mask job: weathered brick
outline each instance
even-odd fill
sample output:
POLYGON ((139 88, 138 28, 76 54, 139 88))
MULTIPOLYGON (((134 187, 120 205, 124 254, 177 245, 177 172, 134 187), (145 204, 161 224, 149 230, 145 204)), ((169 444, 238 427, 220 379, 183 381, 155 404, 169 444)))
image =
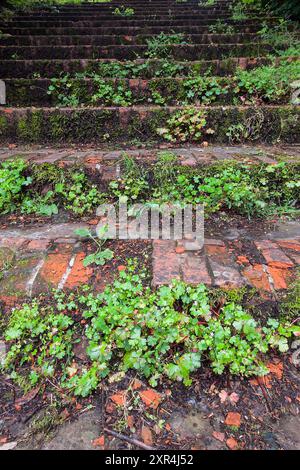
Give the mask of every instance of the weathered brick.
POLYGON ((6 247, 0 247, 0 273, 3 269, 4 270, 11 268, 15 258, 15 252, 12 250, 6 247))
POLYGON ((268 265, 272 267, 281 268, 288 268, 293 266, 294 264, 276 244, 271 241, 267 240, 257 241, 255 243, 256 247, 260 250, 268 265))
POLYGON ((225 266, 209 258, 209 263, 213 273, 214 279, 214 285, 220 287, 224 287, 235 288, 243 286, 245 283, 245 281, 237 269, 233 266, 229 265, 225 266))
POLYGON ((200 240, 196 239, 192 240, 184 240, 184 246, 185 250, 190 251, 198 251, 202 249, 203 247, 203 241, 199 239, 200 240))
POLYGON ((274 287, 276 290, 285 289, 288 287, 288 283, 291 276, 291 272, 289 270, 276 268, 269 266, 268 271, 273 281, 274 287))
POLYGON ((268 276, 264 270, 262 265, 258 264, 256 264, 248 267, 243 270, 243 275, 249 280, 250 284, 258 289, 264 290, 270 292, 272 291, 269 281, 268 276))
POLYGON ((68 267, 71 257, 71 252, 61 252, 63 253, 57 252, 59 253, 50 253, 47 257, 43 266, 38 276, 48 285, 55 287, 57 287, 68 267))
POLYGON ((200 256, 190 253, 186 253, 184 261, 182 267, 183 276, 183 280, 188 283, 195 285, 202 283, 207 285, 211 285, 212 283, 206 264, 205 256, 200 256))
POLYGON ((298 240, 276 240, 276 243, 282 247, 287 249, 295 251, 300 252, 300 241, 298 240))
POLYGON ((42 251, 47 250, 50 244, 50 241, 46 239, 39 239, 35 240, 31 240, 28 244, 26 248, 27 251, 42 251))
POLYGON ((153 277, 152 282, 153 286, 157 286, 165 284, 170 284, 173 279, 180 279, 180 255, 177 255, 175 251, 175 242, 172 240, 155 240, 153 243, 153 277))
POLYGON ((28 288, 29 283, 32 277, 34 270, 40 262, 42 260, 37 256, 29 256, 31 257, 24 258, 17 260, 14 266, 0 282, 0 296, 15 296, 20 298, 29 295, 28 288))
POLYGON ((0 236, 0 247, 5 247, 15 249, 19 249, 24 246, 28 243, 28 240, 24 238, 18 237, 6 237, 0 236))
POLYGON ((73 265, 70 273, 66 281, 65 286, 67 288, 73 288, 78 286, 82 284, 86 284, 89 280, 93 273, 93 269, 90 267, 84 267, 83 262, 83 261, 85 257, 85 253, 82 252, 77 254, 73 265))

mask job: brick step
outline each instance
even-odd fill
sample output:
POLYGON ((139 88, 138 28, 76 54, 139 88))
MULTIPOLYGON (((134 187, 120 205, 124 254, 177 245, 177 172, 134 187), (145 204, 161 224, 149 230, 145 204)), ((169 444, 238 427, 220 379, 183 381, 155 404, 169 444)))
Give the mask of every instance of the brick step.
MULTIPOLYGON (((30 46, 0 46, 0 59, 85 59, 108 58, 122 60, 135 60, 137 56, 144 57, 147 52, 148 47, 144 45, 108 45, 104 46, 42 46, 38 47, 30 46)), ((211 60, 233 56, 256 57, 264 55, 274 52, 274 46, 266 43, 227 44, 214 44, 216 45, 206 44, 196 45, 192 44, 182 45, 169 45, 169 54, 176 60, 195 60, 206 59, 211 60)), ((282 50, 286 47, 282 44, 282 50)))
MULTIPOLYGON (((137 23, 150 23, 158 21, 165 22, 169 22, 184 21, 189 22, 193 21, 206 22, 215 22, 219 20, 226 22, 232 18, 227 15, 218 16, 212 15, 207 16, 203 15, 188 14, 182 15, 139 15, 134 15, 130 17, 117 17, 111 14, 112 15, 100 16, 95 16, 95 15, 72 18, 68 16, 64 17, 50 18, 43 17, 35 19, 29 19, 23 18, 18 20, 14 20, 13 25, 16 27, 30 27, 47 25, 52 26, 60 25, 63 26, 74 23, 75 27, 78 24, 82 24, 82 26, 92 26, 98 23, 112 22, 116 25, 121 24, 125 22, 129 25, 134 22, 137 23)), ((259 18, 252 17, 250 21, 258 21, 259 18)))
POLYGON ((119 18, 129 20, 134 18, 139 19, 143 18, 147 19, 159 17, 162 18, 189 18, 193 17, 196 19, 207 19, 211 18, 216 19, 232 19, 231 13, 229 10, 213 12, 208 11, 194 10, 171 11, 154 9, 152 10, 142 10, 142 9, 135 11, 134 15, 130 16, 114 15, 113 10, 105 12, 78 13, 74 14, 70 13, 53 13, 46 12, 39 15, 28 14, 16 15, 12 18, 14 22, 31 21, 55 21, 59 20, 66 21, 91 20, 96 19, 99 21, 114 18, 117 22, 119 18))
MULTIPOLYGON (((162 30, 161 26, 145 26, 141 29, 139 26, 132 27, 124 26, 122 27, 116 26, 114 27, 104 27, 88 28, 84 27, 60 28, 51 27, 41 28, 34 28, 30 29, 26 28, 14 28, 2 27, 1 29, 4 34, 9 34, 12 36, 40 36, 47 35, 52 36, 56 35, 60 36, 77 35, 83 36, 84 35, 90 36, 101 35, 120 35, 120 34, 132 36, 138 34, 159 34, 162 30)), ((185 26, 168 26, 164 27, 164 34, 182 33, 186 35, 191 34, 209 34, 209 27, 205 26, 185 26)), ((253 23, 246 26, 234 26, 235 33, 253 33, 258 32, 261 28, 261 23, 253 23)))
POLYGON ((187 239, 174 241, 170 240, 154 240, 152 261, 153 275, 152 284, 154 288, 163 285, 169 285, 174 278, 179 279, 194 285, 202 283, 215 287, 230 288, 239 288, 247 286, 272 294, 276 290, 286 289, 291 279, 296 276, 296 270, 299 265, 300 238, 294 239, 271 239, 266 237, 262 240, 254 240, 245 233, 243 237, 232 240, 221 239, 219 234, 214 238, 206 238, 203 245, 196 240, 187 239), (251 255, 245 256, 244 245, 249 249, 249 243, 251 248, 251 255), (287 246, 295 248, 293 250, 284 250, 287 246))
MULTIPOLYGON (((166 62, 164 59, 160 60, 153 59, 148 61, 143 59, 136 60, 129 62, 116 61, 107 59, 83 60, 64 60, 57 59, 53 60, 3 60, 1 63, 2 78, 31 78, 36 74, 41 77, 47 78, 48 77, 59 76, 60 73, 93 72, 97 73, 101 65, 113 62, 123 67, 131 63, 133 67, 144 64, 148 64, 148 66, 142 68, 139 72, 135 71, 135 76, 142 78, 150 78, 156 75, 162 76, 166 62)), ((178 76, 187 76, 194 73, 204 73, 210 70, 213 74, 222 76, 234 74, 237 67, 249 70, 257 66, 271 64, 273 59, 266 57, 252 58, 242 57, 236 58, 232 57, 229 59, 225 59, 208 61, 202 60, 190 62, 185 62, 173 61, 174 64, 180 66, 180 70, 175 74, 178 76)), ((279 57, 275 59, 275 63, 279 64, 283 59, 279 57)), ((132 69, 128 69, 128 77, 133 76, 132 69)), ((111 76, 106 74, 101 67, 102 76, 111 76)), ((288 60, 300 60, 296 56, 288 60)))
MULTIPOLYGON (((192 285, 203 283, 209 286, 228 288, 252 287, 258 289, 264 297, 275 296, 275 292, 286 289, 293 278, 299 262, 300 239, 279 232, 255 237, 250 231, 232 241, 219 235, 206 237, 201 243, 190 238, 179 240, 152 240, 152 264, 153 272, 152 283, 153 287, 170 284, 173 278, 181 279, 192 285), (249 245, 251 250, 249 255, 249 245)), ((117 265, 112 273, 95 265, 84 267, 83 261, 87 253, 93 250, 89 242, 77 239, 75 231, 81 228, 88 228, 93 231, 94 227, 86 223, 47 224, 36 228, 11 229, 0 230, 0 246, 1 260, 5 266, 0 281, 0 301, 5 303, 14 302, 43 293, 50 292, 54 289, 75 289, 81 285, 88 284, 96 291, 101 291, 111 276, 117 273, 117 265)), ((139 242, 134 240, 117 241, 107 242, 114 250, 116 258, 127 246, 135 244, 135 251, 139 251, 139 242)))
MULTIPOLYGON (((147 3, 147 11, 151 10, 158 11, 187 11, 191 10, 207 12, 218 11, 222 10, 231 11, 227 3, 222 3, 209 7, 204 7, 197 3, 170 3, 164 2, 163 4, 158 2, 126 2, 125 8, 126 7, 134 8, 137 12, 137 10, 145 11, 145 6, 147 3)), ((23 13, 34 15, 43 15, 44 13, 61 14, 69 14, 101 12, 108 12, 124 5, 120 1, 119 3, 111 2, 106 4, 102 4, 86 6, 79 5, 60 5, 55 11, 41 8, 38 10, 33 10, 23 13)))
MULTIPOLYGON (((99 88, 99 82, 92 79, 68 79, 68 88, 62 86, 58 87, 55 94, 48 94, 48 89, 51 84, 51 79, 6 79, 6 105, 20 107, 29 106, 59 106, 61 102, 58 97, 61 94, 68 96, 72 95, 72 90, 76 90, 76 95, 81 106, 90 106, 113 105, 113 102, 110 102, 103 98, 96 101, 92 100, 92 96, 96 95, 99 88)), ((118 87, 122 87, 123 91, 131 93, 130 105, 139 104, 137 105, 153 103, 172 106, 188 104, 192 105, 199 104, 210 104, 205 98, 205 93, 200 99, 195 96, 192 98, 188 98, 188 93, 191 89, 190 78, 185 78, 161 77, 148 80, 142 79, 121 78, 117 79, 102 79, 104 83, 114 88, 116 96, 119 94, 118 87), (155 98, 159 93, 159 101, 157 102, 155 98)), ((234 104, 238 101, 243 104, 241 98, 245 99, 246 95, 242 93, 238 94, 233 91, 237 85, 237 81, 232 78, 215 77, 218 82, 219 86, 223 91, 212 101, 212 105, 229 104, 234 104)), ((290 99, 290 90, 288 90, 287 96, 281 98, 280 103, 289 103, 290 99)), ((265 104, 270 104, 267 100, 265 104)))
MULTIPOLYGON (((129 142, 134 139, 143 142, 153 141, 158 142, 165 141, 158 129, 167 128, 170 117, 179 118, 187 111, 187 107, 178 107, 137 106, 128 108, 105 107, 93 108, 0 108, 0 137, 2 143, 86 143, 91 142, 104 143, 108 138, 110 142, 129 142)), ((256 107, 217 106, 213 107, 193 107, 193 113, 199 112, 206 120, 199 142, 206 141, 216 143, 228 143, 235 128, 241 142, 253 141, 273 143, 279 141, 285 143, 300 143, 300 108, 296 106, 264 106, 256 107)), ((186 140, 191 143, 195 139, 187 135, 186 140)))
POLYGON ((235 145, 221 146, 211 145, 207 147, 191 145, 179 146, 162 144, 158 146, 150 146, 150 148, 131 148, 126 146, 119 150, 111 149, 109 143, 98 146, 83 145, 68 147, 48 147, 36 145, 32 146, 12 146, 0 148, 0 162, 9 159, 21 158, 27 161, 29 165, 40 165, 46 163, 56 164, 63 168, 73 165, 77 165, 95 171, 101 179, 108 182, 114 180, 120 176, 120 169, 119 164, 124 160, 124 153, 143 165, 150 165, 157 160, 162 150, 167 150, 177 157, 177 164, 186 167, 200 167, 226 161, 234 161, 241 164, 254 165, 263 163, 268 164, 275 164, 284 161, 288 163, 300 163, 300 145, 295 144, 289 145, 235 145))
MULTIPOLYGON (((85 45, 144 45, 154 36, 149 34, 138 34, 133 36, 127 35, 74 35, 70 36, 60 35, 43 35, 39 36, 35 35, 15 36, 17 37, 12 36, 5 38, 0 38, 0 46, 33 46, 37 47, 49 45, 58 46, 85 45)), ((224 44, 228 43, 232 44, 239 43, 237 44, 247 43, 260 42, 262 38, 258 35, 253 33, 241 33, 239 34, 195 34, 185 35, 185 40, 191 44, 224 44)))
MULTIPOLYGON (((118 27, 123 26, 132 27, 137 26, 141 27, 152 26, 160 26, 163 28, 169 26, 195 26, 195 20, 194 16, 189 19, 174 19, 166 18, 165 20, 159 19, 143 19, 137 20, 133 17, 126 19, 108 19, 105 21, 101 20, 85 21, 58 21, 54 22, 44 21, 20 21, 11 23, 12 28, 26 28, 30 31, 31 28, 68 27, 84 27, 89 28, 106 26, 107 27, 118 27)), ((278 22, 278 18, 274 17, 263 17, 259 18, 250 18, 246 20, 237 21, 229 19, 225 23, 240 26, 261 22, 278 22)), ((215 24, 219 18, 209 19, 197 19, 197 26, 205 26, 215 24)), ((9 28, 10 23, 0 23, 1 30, 4 28, 9 28)))

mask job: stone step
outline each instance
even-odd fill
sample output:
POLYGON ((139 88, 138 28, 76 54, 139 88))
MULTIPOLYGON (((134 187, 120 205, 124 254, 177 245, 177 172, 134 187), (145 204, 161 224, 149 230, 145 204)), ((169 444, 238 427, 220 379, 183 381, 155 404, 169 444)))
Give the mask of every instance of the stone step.
MULTIPOLYGON (((133 140, 143 142, 151 141, 160 142, 164 140, 159 129, 167 129, 169 117, 182 120, 182 116, 186 114, 190 108, 182 107, 135 106, 130 108, 103 107, 95 108, 0 108, 0 134, 2 143, 92 143, 102 143, 109 139, 110 142, 129 142, 133 140)), ((193 107, 193 114, 199 113, 199 120, 205 117, 206 123, 203 128, 202 135, 198 138, 200 142, 228 143, 233 138, 243 141, 300 143, 300 109, 296 106, 264 106, 256 107, 218 106, 210 107, 193 107)), ((185 140, 190 143, 196 139, 188 133, 185 140)))
MULTIPOLYGON (((105 21, 101 20, 101 21, 96 20, 90 21, 60 21, 52 22, 42 21, 20 21, 16 23, 0 23, 0 29, 11 26, 15 28, 28 28, 30 33, 31 28, 68 27, 85 27, 89 28, 106 26, 107 27, 116 27, 124 26, 131 27, 138 26, 142 28, 149 26, 161 26, 163 31, 165 26, 195 26, 195 18, 191 17, 190 19, 174 19, 166 18, 165 20, 161 19, 155 19, 147 20, 143 19, 137 20, 134 17, 126 19, 108 19, 105 21)), ((236 21, 228 19, 225 23, 240 26, 261 22, 278 22, 277 17, 262 17, 260 18, 250 18, 246 20, 236 21)), ((215 24, 218 19, 213 19, 197 19, 197 26, 205 26, 215 24)))
MULTIPOLYGON (((147 19, 160 17, 163 18, 189 18, 193 17, 196 19, 207 19, 211 18, 216 19, 220 18, 226 20, 227 18, 232 20, 232 16, 229 10, 208 11, 202 10, 166 10, 154 9, 146 10, 139 9, 135 10, 134 14, 129 16, 114 14, 114 8, 105 12, 98 11, 92 12, 73 13, 64 12, 54 13, 46 12, 38 14, 25 13, 21 15, 17 15, 13 16, 13 21, 18 23, 24 21, 62 21, 66 20, 70 21, 87 20, 97 19, 98 21, 114 18, 117 22, 119 18, 129 20, 134 18, 139 19, 143 18, 147 19)), ((256 16, 251 16, 252 17, 259 18, 256 16)))
POLYGON ((0 148, 0 161, 10 159, 21 158, 31 164, 37 165, 47 163, 55 164, 63 168, 73 165, 79 165, 96 172, 103 181, 111 181, 121 176, 120 167, 124 154, 145 165, 150 165, 158 159, 159 154, 163 151, 168 151, 177 157, 178 164, 191 167, 214 164, 218 162, 233 161, 243 164, 252 165, 264 163, 268 165, 283 162, 300 164, 300 144, 271 146, 263 145, 258 146, 252 145, 239 145, 219 146, 211 145, 207 147, 191 145, 168 147, 165 143, 159 146, 139 149, 127 147, 117 150, 112 150, 107 143, 100 146, 96 146, 48 147, 36 145, 32 146, 14 145, 0 148))
MULTIPOLYGON (((106 76, 102 66, 104 64, 114 62, 122 67, 131 66, 135 69, 135 76, 143 78, 150 78, 153 76, 161 76, 166 74, 163 65, 166 65, 166 60, 153 59, 147 60, 141 59, 128 62, 115 61, 107 59, 69 60, 54 59, 52 60, 22 60, 3 60, 1 63, 1 74, 2 78, 30 78, 37 76, 46 78, 60 75, 60 73, 93 72, 98 73, 101 66, 101 72, 104 77, 106 76), (136 66, 145 65, 141 70, 137 71, 136 66)), ((222 76, 234 74, 237 67, 249 70, 257 66, 271 64, 273 59, 262 56, 258 58, 240 57, 233 57, 226 59, 213 60, 209 61, 203 60, 188 62, 173 61, 174 64, 181 68, 175 75, 181 76, 185 76, 196 73, 204 73, 210 70, 213 74, 222 76)), ((129 67, 128 77, 133 76, 134 71, 129 67)), ((282 59, 279 57, 274 59, 276 64, 280 63, 282 59)), ((288 60, 299 60, 299 58, 295 57, 288 60)))
MULTIPOLYGON (((37 47, 50 45, 57 46, 94 45, 94 46, 103 45, 146 45, 147 41, 152 39, 154 35, 146 34, 137 34, 132 36, 128 35, 108 35, 99 34, 95 35, 42 35, 40 36, 36 35, 12 36, 0 38, 0 46, 33 46, 37 47)), ((258 34, 252 33, 241 33, 239 34, 193 34, 185 35, 184 40, 191 44, 224 44, 228 43, 232 44, 236 43, 240 44, 245 43, 261 42, 261 38, 258 34)))
MULTIPOLYGON (((137 56, 144 57, 147 52, 148 47, 144 45, 107 45, 105 46, 42 46, 38 47, 32 46, 0 46, 0 58, 5 60, 14 59, 84 59, 111 58, 121 60, 135 60, 137 56)), ((196 45, 192 44, 182 45, 170 45, 168 48, 169 54, 176 60, 195 60, 205 59, 211 60, 233 56, 238 57, 242 56, 247 57, 257 57, 274 52, 274 46, 266 43, 254 43, 232 44, 227 43, 225 44, 206 44, 196 45)), ((282 45, 282 49, 288 46, 282 45)))
MULTIPOLYGON (((162 30, 162 26, 145 26, 142 28, 138 26, 131 27, 125 26, 103 27, 88 28, 84 27, 78 27, 58 28, 54 27, 32 28, 31 29, 25 28, 6 27, 1 27, 2 33, 14 36, 40 36, 44 35, 55 36, 84 35, 88 36, 111 35, 125 35, 132 36, 138 34, 159 34, 162 30)), ((186 35, 191 34, 209 34, 209 26, 185 25, 179 26, 165 26, 163 30, 165 34, 182 33, 186 35)), ((261 23, 254 23, 240 26, 236 25, 233 26, 236 33, 243 33, 245 34, 258 32, 261 28, 261 23)))
MULTIPOLYGON (((214 238, 210 235, 204 239, 204 244, 187 238, 180 240, 153 240, 152 245, 152 262, 153 274, 152 283, 154 287, 165 284, 170 284, 173 278, 182 279, 188 283, 195 285, 203 283, 209 286, 228 288, 238 288, 246 286, 258 289, 265 298, 276 296, 275 292, 284 290, 295 275, 295 270, 299 265, 300 237, 282 236, 280 232, 256 236, 251 233, 237 233, 234 239, 229 239, 219 234, 214 238)), ((74 289, 87 283, 96 291, 101 291, 105 285, 117 271, 117 265, 110 270, 96 266, 84 267, 83 261, 87 253, 93 249, 89 243, 78 239, 75 232, 78 228, 89 227, 92 231, 94 226, 80 223, 48 224, 33 228, 9 229, 0 230, 0 262, 4 267, 0 281, 0 301, 8 304, 42 293, 47 293, 54 289, 74 289)), ((134 246, 135 253, 145 249, 145 242, 133 240, 107 242, 118 258, 126 247, 134 246)), ((146 242, 151 251, 151 240, 146 242)))
MULTIPOLYGON (((195 95, 189 98, 189 93, 191 89, 190 78, 174 78, 162 77, 148 80, 142 79, 132 79, 128 78, 112 79, 101 79, 101 81, 114 89, 117 97, 121 86, 123 96, 126 92, 130 92, 129 105, 155 104, 174 106, 179 105, 212 104, 214 105, 244 103, 246 96, 243 92, 238 94, 235 90, 237 86, 237 80, 230 78, 214 77, 217 81, 222 91, 210 102, 203 91, 202 96, 197 97, 196 92, 195 95)), ((99 98, 96 102, 92 97, 97 95, 99 88, 99 82, 92 79, 70 79, 68 81, 68 89, 65 85, 57 86, 56 92, 50 95, 48 91, 49 87, 52 83, 50 79, 6 79, 6 102, 7 106, 57 106, 62 105, 59 95, 71 96, 75 91, 75 95, 78 99, 78 105, 85 106, 91 106, 112 105, 118 103, 110 102, 108 97, 99 98)), ((281 98, 280 103, 289 103, 291 96, 291 90, 288 90, 287 94, 281 98)), ((273 102, 269 100, 265 100, 266 105, 273 102)))

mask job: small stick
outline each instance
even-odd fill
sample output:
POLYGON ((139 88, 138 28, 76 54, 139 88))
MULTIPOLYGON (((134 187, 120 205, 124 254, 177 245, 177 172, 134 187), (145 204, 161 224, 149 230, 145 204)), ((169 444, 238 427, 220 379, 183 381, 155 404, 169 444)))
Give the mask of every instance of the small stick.
POLYGON ((104 428, 104 432, 117 438, 125 441, 129 443, 137 446, 143 449, 148 450, 154 450, 154 448, 143 443, 142 442, 132 438, 130 438, 122 434, 116 432, 107 428, 104 428))
POLYGON ((267 407, 270 413, 272 413, 272 409, 270 405, 268 396, 266 391, 265 386, 260 376, 258 376, 257 379, 257 381, 262 391, 264 397, 266 401, 267 407))

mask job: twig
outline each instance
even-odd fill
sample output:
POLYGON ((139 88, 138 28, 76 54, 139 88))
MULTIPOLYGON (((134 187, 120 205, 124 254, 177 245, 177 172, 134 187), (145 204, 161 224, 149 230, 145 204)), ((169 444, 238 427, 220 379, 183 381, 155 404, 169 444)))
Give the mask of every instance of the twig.
POLYGON ((258 376, 257 379, 257 381, 260 387, 264 397, 266 401, 267 407, 270 413, 272 413, 272 409, 270 403, 269 404, 269 399, 266 391, 265 386, 262 382, 262 380, 260 376, 258 376))
POLYGON ((122 434, 116 432, 107 428, 104 428, 104 432, 117 438, 125 441, 129 443, 139 447, 146 450, 155 450, 154 448, 143 443, 142 442, 132 438, 130 438, 122 434))

